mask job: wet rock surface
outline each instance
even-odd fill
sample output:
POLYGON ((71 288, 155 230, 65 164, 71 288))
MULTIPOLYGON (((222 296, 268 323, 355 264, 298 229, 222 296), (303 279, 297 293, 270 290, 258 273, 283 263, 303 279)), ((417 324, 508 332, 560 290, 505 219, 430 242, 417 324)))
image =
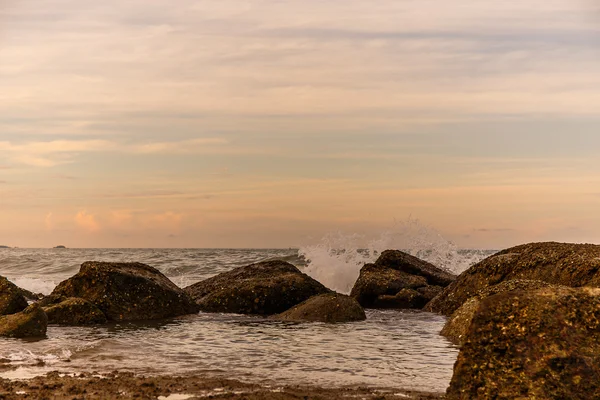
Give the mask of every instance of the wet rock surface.
POLYGON ((15 381, 0 379, 0 398, 9 400, 25 398, 63 400, 83 399, 96 400, 119 399, 155 399, 159 398, 170 399, 204 399, 208 398, 232 400, 299 400, 303 399, 326 400, 335 400, 359 398, 369 400, 430 400, 443 398, 442 394, 426 393, 408 390, 391 389, 347 388, 324 388, 305 386, 282 386, 275 384, 257 385, 230 380, 204 377, 205 376, 171 376, 151 377, 137 376, 127 373, 114 373, 103 376, 92 374, 82 374, 75 376, 63 376, 57 372, 52 372, 44 376, 22 381, 15 381))
POLYGON ((449 316, 470 298, 476 295, 478 291, 501 282, 515 279, 538 280, 553 284, 572 287, 591 286, 600 287, 600 245, 546 242, 544 243, 532 243, 518 246, 504 250, 483 260, 464 272, 438 296, 425 306, 424 310, 449 316))
POLYGON ((41 338, 45 337, 47 329, 48 319, 45 313, 38 304, 32 304, 21 312, 0 317, 0 336, 18 338, 41 338))
POLYGON ((284 261, 275 260, 257 263, 235 269, 218 275, 185 288, 186 292, 195 300, 202 311, 247 314, 269 315, 278 314, 316 295, 332 292, 323 285, 300 271, 297 267, 284 261))
POLYGON ((495 294, 519 290, 531 291, 544 288, 560 288, 565 286, 552 285, 543 281, 527 280, 509 280, 496 285, 485 288, 479 291, 475 296, 468 300, 458 309, 451 316, 446 323, 440 334, 446 337, 453 343, 462 346, 473 317, 481 302, 485 298, 495 294))
POLYGON ((0 316, 5 315, 14 314, 22 311, 27 308, 28 304, 23 294, 22 290, 4 277, 0 277, 0 316))
POLYGON ((307 300, 278 315, 274 316, 275 319, 286 321, 307 322, 315 322, 338 323, 345 322, 362 321, 366 319, 365 311, 354 298, 337 293, 329 293, 315 296, 307 300))
POLYGON ((96 306, 92 303, 84 299, 75 297, 67 298, 60 297, 58 301, 43 308, 47 315, 49 324, 53 324, 73 326, 101 324, 106 323, 107 319, 104 313, 96 306))
POLYGON ((532 291, 520 290, 496 294, 482 300, 476 310, 465 341, 454 368, 454 374, 446 395, 448 399, 600 399, 600 307, 600 288, 547 288, 532 291))
POLYGON ((174 284, 159 271, 153 267, 140 263, 123 263, 85 262, 81 267, 79 273, 58 285, 51 295, 68 298, 73 297, 83 298, 97 306, 104 314, 109 321, 128 321, 160 319, 198 312, 198 307, 188 294, 174 284))
POLYGON ((395 250, 385 250, 374 264, 367 264, 361 269, 359 277, 352 290, 350 295, 358 300, 363 307, 372 308, 408 308, 421 309, 446 286, 453 282, 456 276, 433 265, 401 251, 395 250))

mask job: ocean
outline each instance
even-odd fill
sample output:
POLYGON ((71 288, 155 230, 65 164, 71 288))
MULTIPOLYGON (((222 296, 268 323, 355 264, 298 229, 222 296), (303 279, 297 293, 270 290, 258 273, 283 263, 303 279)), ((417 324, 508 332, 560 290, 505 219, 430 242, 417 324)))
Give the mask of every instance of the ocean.
MULTIPOLYGON (((307 384, 331 387, 362 386, 409 389, 442 392, 449 384, 458 349, 438 334, 445 322, 445 317, 419 311, 367 310, 367 321, 346 324, 296 323, 278 322, 255 316, 203 313, 149 323, 118 323, 89 327, 69 327, 49 326, 46 340, 0 339, 0 377, 15 379, 31 377, 57 370, 65 373, 94 372, 101 374, 117 370, 148 375, 202 374, 254 382, 275 382, 279 384, 307 384)), ((0 273, 19 286, 38 293, 49 294, 58 283, 77 273, 84 261, 137 261, 156 267, 181 288, 233 268, 271 259, 286 260, 331 288, 348 294, 363 264, 376 258, 379 253, 375 249, 335 248, 324 244, 300 249, 0 249, 0 273)), ((457 273, 493 252, 489 251, 459 251, 454 249, 420 248, 413 253, 457 273)))

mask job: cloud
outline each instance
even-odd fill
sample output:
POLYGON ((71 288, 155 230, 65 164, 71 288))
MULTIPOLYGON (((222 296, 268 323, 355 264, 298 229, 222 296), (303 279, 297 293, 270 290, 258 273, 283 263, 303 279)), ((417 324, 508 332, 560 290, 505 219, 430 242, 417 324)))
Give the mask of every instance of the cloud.
POLYGON ((207 146, 220 145, 228 144, 228 141, 222 138, 200 138, 202 139, 197 139, 174 142, 159 142, 137 145, 126 146, 125 151, 142 154, 191 154, 201 152, 206 150, 207 146))
POLYGON ((75 217, 75 221, 78 226, 84 230, 90 233, 96 232, 100 230, 100 225, 97 221, 95 215, 88 212, 84 210, 77 212, 75 217))
POLYGON ((54 141, 44 141, 20 143, 15 143, 6 141, 0 142, 0 152, 4 152, 15 163, 41 167, 51 167, 62 164, 67 164, 74 161, 74 156, 79 153, 100 152, 114 150, 115 143, 103 140, 83 140, 79 141, 59 140, 54 141))
POLYGON ((144 217, 144 222, 147 227, 154 230, 167 230, 171 232, 180 230, 184 217, 184 213, 178 213, 169 211, 164 213, 151 215, 144 217))
POLYGON ((44 220, 45 227, 47 231, 52 231, 54 228, 53 217, 53 213, 51 212, 47 214, 44 220))
POLYGON ((491 233, 510 232, 514 232, 515 230, 516 229, 504 228, 480 228, 476 229, 473 229, 474 232, 487 233, 491 233))
MULTIPOLYGON (((87 153, 117 153, 158 155, 171 154, 193 154, 211 151, 214 147, 228 144, 227 140, 220 138, 199 138, 189 140, 166 142, 152 142, 144 144, 135 144, 104 140, 64 140, 17 143, 5 141, 0 142, 0 152, 4 152, 15 163, 39 167, 51 167, 75 162, 78 154, 87 153)), ((61 175, 65 179, 72 179, 72 177, 61 175)))

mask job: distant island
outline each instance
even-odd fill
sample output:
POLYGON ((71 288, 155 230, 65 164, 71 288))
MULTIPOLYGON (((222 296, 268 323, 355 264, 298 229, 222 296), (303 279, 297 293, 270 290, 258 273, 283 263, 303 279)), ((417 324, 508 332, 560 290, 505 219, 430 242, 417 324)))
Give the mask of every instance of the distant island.
POLYGON ((67 248, 63 245, 59 245, 57 246, 53 247, 56 249, 65 249, 67 248))
POLYGON ((0 248, 7 249, 11 247, 8 246, 0 245, 0 248))

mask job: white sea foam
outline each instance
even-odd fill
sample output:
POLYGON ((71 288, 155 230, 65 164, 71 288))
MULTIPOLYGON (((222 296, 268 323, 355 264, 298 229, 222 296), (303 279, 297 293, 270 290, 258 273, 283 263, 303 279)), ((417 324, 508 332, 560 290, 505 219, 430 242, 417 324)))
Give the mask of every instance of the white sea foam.
POLYGON ((22 288, 30 291, 34 293, 41 293, 45 295, 49 294, 53 291, 57 284, 54 280, 42 279, 35 278, 29 277, 10 277, 9 275, 8 279, 16 285, 22 288))
POLYGON ((428 226, 413 218, 409 218, 402 221, 396 221, 391 228, 375 236, 338 232, 326 235, 319 244, 304 247, 299 250, 299 254, 307 259, 307 266, 303 271, 327 287, 342 293, 349 293, 359 275, 360 270, 364 264, 374 262, 383 251, 389 249, 396 249, 404 251, 429 262, 437 266, 458 274, 486 256, 490 252, 468 251, 460 250, 455 244, 445 238, 433 228, 428 226))
POLYGON ((54 364, 68 359, 72 356, 72 352, 67 349, 63 349, 52 352, 40 354, 37 354, 29 350, 24 349, 21 350, 2 355, 3 358, 10 361, 11 364, 16 365, 33 365, 41 363, 46 364, 54 364))

